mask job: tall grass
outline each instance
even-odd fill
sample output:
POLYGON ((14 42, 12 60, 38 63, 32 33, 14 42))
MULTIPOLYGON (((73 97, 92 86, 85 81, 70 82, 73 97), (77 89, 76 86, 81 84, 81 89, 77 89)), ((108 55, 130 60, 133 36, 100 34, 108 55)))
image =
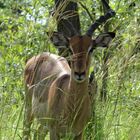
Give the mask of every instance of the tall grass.
MULTIPOLYGON (((85 130, 84 136, 85 140, 140 140, 140 72, 140 36, 139 38, 140 32, 137 14, 138 16, 140 12, 138 8, 130 14, 124 12, 123 5, 118 11, 119 16, 118 16, 117 20, 112 21, 118 28, 116 32, 117 35, 115 40, 112 42, 111 46, 116 46, 111 53, 111 57, 107 63, 109 70, 109 75, 107 79, 107 101, 103 103, 100 99, 100 93, 102 85, 102 81, 101 80, 103 76, 102 71, 102 50, 96 50, 98 57, 95 64, 97 65, 98 70, 96 74, 96 78, 98 83, 98 94, 96 100, 95 107, 92 111, 92 117, 87 126, 85 130)), ((43 51, 51 51, 56 53, 55 49, 49 44, 48 39, 46 33, 46 27, 32 21, 27 21, 24 16, 17 19, 14 15, 13 17, 6 11, 7 16, 5 15, 2 20, 4 21, 1 27, 7 24, 8 25, 7 30, 2 31, 0 35, 1 40, 0 45, 0 140, 18 140, 22 139, 23 119, 24 109, 23 111, 24 103, 24 90, 23 73, 26 59, 34 55, 43 51), (16 24, 18 22, 18 32, 12 32, 12 26, 16 24), (12 17, 12 23, 7 23, 11 20, 10 17, 12 17)), ((36 121, 32 127, 31 131, 33 134, 37 127, 38 127, 36 121)), ((87 23, 85 22, 85 18, 82 17, 81 21, 87 26, 87 23)), ((95 59, 94 55, 92 59, 95 59)), ((47 136, 46 140, 49 138, 47 136)))

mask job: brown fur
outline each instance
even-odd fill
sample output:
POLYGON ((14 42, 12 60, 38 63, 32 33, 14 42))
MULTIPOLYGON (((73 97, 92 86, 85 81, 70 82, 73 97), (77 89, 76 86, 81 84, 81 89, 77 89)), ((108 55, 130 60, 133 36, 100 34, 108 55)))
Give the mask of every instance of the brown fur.
POLYGON ((45 139, 46 131, 45 127, 46 123, 50 132, 50 140, 59 140, 61 136, 66 135, 64 134, 70 133, 74 136, 74 140, 82 140, 82 133, 84 128, 87 123, 90 116, 90 106, 91 108, 90 98, 88 92, 88 80, 90 60, 91 59, 88 53, 88 51, 91 42, 91 38, 87 36, 80 37, 73 37, 70 41, 70 46, 73 52, 73 60, 71 63, 71 70, 65 58, 48 53, 44 53, 32 58, 27 62, 25 70, 25 75, 24 77, 27 90, 26 96, 26 107, 25 105, 26 111, 25 115, 24 138, 27 140, 29 137, 29 133, 30 125, 28 125, 32 120, 28 118, 37 117, 41 124, 38 131, 41 134, 38 134, 38 140, 45 139), (74 76, 74 72, 80 73, 85 71, 85 80, 81 82, 76 81, 74 76), (31 96, 31 100, 27 100, 29 93, 31 96))

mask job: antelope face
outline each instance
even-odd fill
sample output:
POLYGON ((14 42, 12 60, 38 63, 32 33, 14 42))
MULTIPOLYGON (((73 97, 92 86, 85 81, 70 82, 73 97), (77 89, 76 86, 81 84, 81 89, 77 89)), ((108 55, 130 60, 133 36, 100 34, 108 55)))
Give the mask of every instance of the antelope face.
MULTIPOLYGON (((115 12, 111 9, 105 1, 102 2, 107 6, 108 12, 103 16, 99 17, 99 19, 95 20, 95 21, 89 28, 84 36, 73 36, 69 38, 60 33, 55 32, 55 34, 54 32, 51 38, 50 38, 54 45, 60 50, 67 48, 72 51, 72 56, 71 69, 73 77, 76 81, 81 82, 85 80, 87 76, 89 70, 90 58, 89 52, 98 46, 103 47, 107 47, 110 41, 115 37, 115 33, 111 32, 101 34, 94 40, 92 40, 92 35, 97 28, 103 23, 104 23, 109 19, 114 16, 115 16, 115 12)), ((72 25, 71 32, 75 33, 75 30, 72 25)))
POLYGON ((57 46, 58 49, 65 49, 71 52, 72 52, 71 59, 71 64, 72 78, 78 82, 80 83, 84 81, 88 78, 90 62, 91 58, 90 58, 92 53, 95 48, 99 46, 102 47, 107 47, 111 40, 115 37, 115 33, 111 32, 105 33, 103 33, 98 36, 97 36, 95 40, 92 40, 92 38, 90 34, 90 29, 88 34, 81 36, 74 36, 70 38, 65 37, 63 34, 55 32, 51 38, 51 40, 55 46, 57 46))
POLYGON ((90 59, 91 53, 93 49, 92 42, 92 41, 91 37, 90 37, 86 35, 82 36, 76 36, 72 37, 69 41, 70 45, 69 47, 70 47, 72 53, 71 57, 70 61, 71 59, 71 65, 72 75, 75 81, 76 80, 78 82, 82 82, 86 80, 86 78, 88 78, 89 71, 90 59))

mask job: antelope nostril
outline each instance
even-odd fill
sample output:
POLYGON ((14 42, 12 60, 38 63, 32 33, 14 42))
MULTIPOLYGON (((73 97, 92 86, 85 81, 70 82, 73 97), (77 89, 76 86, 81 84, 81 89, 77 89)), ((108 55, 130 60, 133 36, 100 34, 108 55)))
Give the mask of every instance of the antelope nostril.
POLYGON ((85 76, 85 72, 83 72, 79 74, 82 76, 85 76))
POLYGON ((79 73, 80 72, 75 72, 74 74, 76 79, 79 81, 81 81, 85 79, 85 72, 79 73))

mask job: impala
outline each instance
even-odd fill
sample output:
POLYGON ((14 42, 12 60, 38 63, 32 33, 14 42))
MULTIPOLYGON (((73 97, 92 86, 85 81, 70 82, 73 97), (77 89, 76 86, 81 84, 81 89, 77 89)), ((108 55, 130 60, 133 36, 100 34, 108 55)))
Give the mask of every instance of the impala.
POLYGON ((91 60, 91 55, 94 49, 98 46, 106 47, 111 40, 115 37, 115 34, 111 32, 101 34, 94 40, 92 39, 92 35, 95 30, 102 23, 111 17, 114 13, 110 10, 106 15, 101 17, 93 23, 86 33, 85 35, 76 35, 69 38, 66 37, 62 34, 54 32, 51 39, 54 44, 58 46, 62 44, 71 51, 71 55, 70 60, 71 65, 70 67, 66 59, 60 56, 46 52, 39 55, 35 56, 28 60, 26 64, 24 77, 25 81, 26 91, 26 99, 24 122, 24 127, 23 138, 27 140, 29 139, 30 127, 34 118, 36 118, 40 124, 36 136, 38 140, 44 140, 48 130, 50 133, 50 140, 60 140, 61 137, 67 135, 65 134, 70 134, 74 140, 82 140, 83 130, 88 121, 90 117, 91 107, 91 102, 90 97, 88 93, 89 73, 90 64, 91 60))

